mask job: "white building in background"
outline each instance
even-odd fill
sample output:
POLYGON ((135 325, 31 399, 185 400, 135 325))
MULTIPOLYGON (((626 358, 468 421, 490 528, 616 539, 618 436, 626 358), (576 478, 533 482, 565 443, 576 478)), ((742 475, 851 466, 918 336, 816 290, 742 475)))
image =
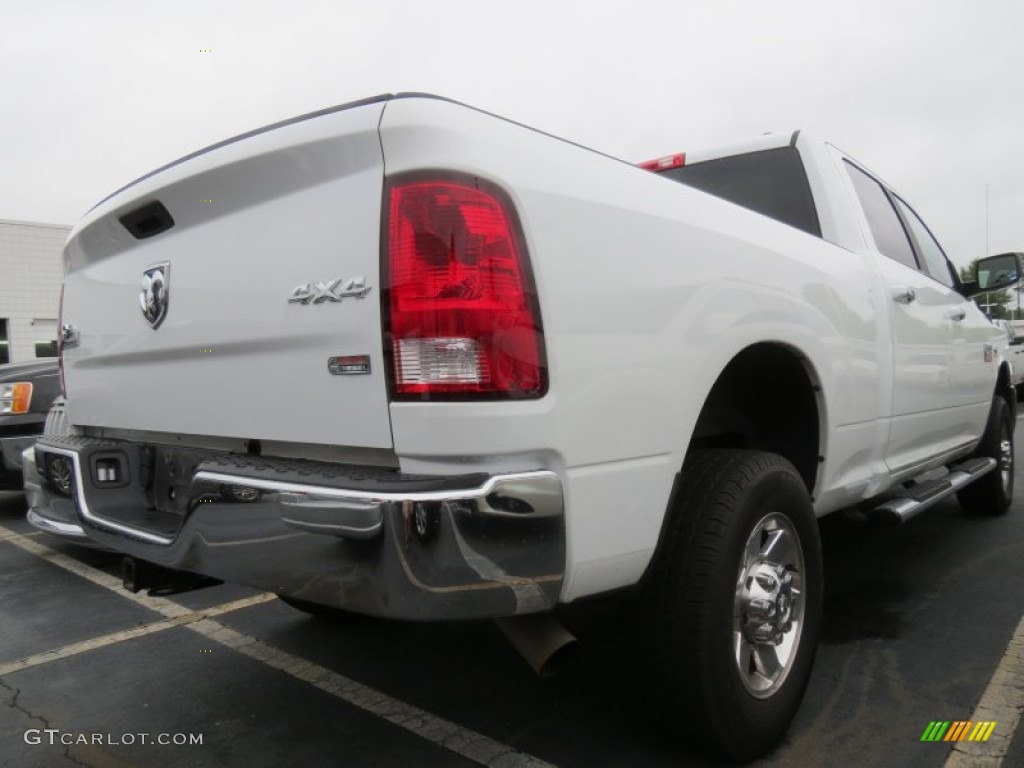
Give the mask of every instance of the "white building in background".
POLYGON ((40 357, 55 357, 60 290, 63 277, 63 246, 72 227, 68 226, 5 220, 0 219, 0 363, 28 361, 40 357))

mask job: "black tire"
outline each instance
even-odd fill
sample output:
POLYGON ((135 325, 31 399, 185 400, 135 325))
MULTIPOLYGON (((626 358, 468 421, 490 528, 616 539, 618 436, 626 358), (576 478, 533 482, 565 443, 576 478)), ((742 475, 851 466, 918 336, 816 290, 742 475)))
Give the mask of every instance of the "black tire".
POLYGON ((277 597, 288 606, 321 620, 334 621, 343 620, 352 614, 342 609, 317 603, 278 594, 277 597))
POLYGON ((715 757, 743 761, 763 755, 782 738, 798 707, 810 676, 821 619, 823 584, 819 531, 807 489, 794 467, 780 455, 750 450, 709 450, 693 454, 684 466, 674 507, 669 513, 661 543, 641 587, 640 622, 644 691, 652 712, 673 736, 680 737, 715 757), (787 632, 783 625, 753 622, 751 586, 772 579, 762 571, 771 560, 762 544, 776 533, 791 551, 781 553, 774 572, 799 583, 799 595, 771 598, 779 616, 789 607, 801 619, 787 632), (774 637, 755 640, 746 634, 761 626, 783 634, 792 650, 780 666, 785 670, 774 682, 753 672, 762 659, 781 658, 783 646, 771 645, 774 637), (743 649, 744 667, 738 649, 743 649))
POLYGON ((957 497, 963 509, 972 514, 987 516, 996 516, 1004 514, 1008 511, 1012 501, 1015 465, 1013 432, 1015 424, 1010 408, 1004 399, 997 395, 993 400, 985 432, 975 452, 975 456, 994 458, 997 462, 997 468, 958 492, 957 497))

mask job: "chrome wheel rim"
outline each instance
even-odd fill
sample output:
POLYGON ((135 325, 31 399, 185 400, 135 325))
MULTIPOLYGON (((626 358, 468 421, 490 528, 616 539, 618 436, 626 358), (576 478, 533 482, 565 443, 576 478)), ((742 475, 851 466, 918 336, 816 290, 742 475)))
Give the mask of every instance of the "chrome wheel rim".
POLYGON ((804 622, 804 558, 799 537, 791 520, 780 513, 771 513, 762 518, 753 529, 743 550, 736 585, 733 615, 733 642, 734 658, 740 678, 748 692, 756 698, 768 698, 780 688, 794 665, 804 622))

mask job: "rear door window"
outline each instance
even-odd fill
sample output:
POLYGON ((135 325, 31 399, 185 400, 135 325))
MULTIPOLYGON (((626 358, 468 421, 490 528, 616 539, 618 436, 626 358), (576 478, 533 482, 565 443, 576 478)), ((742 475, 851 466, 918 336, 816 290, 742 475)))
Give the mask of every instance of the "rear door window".
POLYGON ((924 266, 928 274, 948 287, 953 287, 953 278, 949 268, 946 256, 940 245, 922 221, 905 201, 894 195, 893 198, 909 228, 917 247, 918 252, 924 260, 924 266))
POLYGON ((848 161, 844 161, 865 215, 878 251, 884 255, 915 269, 920 269, 906 231, 887 193, 879 182, 848 161))

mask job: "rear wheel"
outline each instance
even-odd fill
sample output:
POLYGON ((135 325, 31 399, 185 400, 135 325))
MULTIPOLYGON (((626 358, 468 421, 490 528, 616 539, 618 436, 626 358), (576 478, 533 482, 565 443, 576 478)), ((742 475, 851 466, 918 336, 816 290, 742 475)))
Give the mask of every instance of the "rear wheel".
POLYGON ((675 507, 670 513, 662 543, 642 586, 642 633, 645 691, 655 714, 673 735, 681 736, 719 757, 744 761, 764 754, 783 736, 802 698, 811 671, 821 616, 823 578, 818 528, 806 487, 793 466, 779 455, 748 450, 719 450, 694 453, 684 466, 675 507))
POLYGON ((976 456, 994 458, 997 462, 997 468, 958 492, 958 499, 963 509, 973 514, 992 516, 1005 514, 1009 509, 1012 499, 1014 483, 1014 453, 1013 434, 1014 422, 1010 407, 1002 397, 996 396, 993 400, 985 433, 975 453, 976 456))

